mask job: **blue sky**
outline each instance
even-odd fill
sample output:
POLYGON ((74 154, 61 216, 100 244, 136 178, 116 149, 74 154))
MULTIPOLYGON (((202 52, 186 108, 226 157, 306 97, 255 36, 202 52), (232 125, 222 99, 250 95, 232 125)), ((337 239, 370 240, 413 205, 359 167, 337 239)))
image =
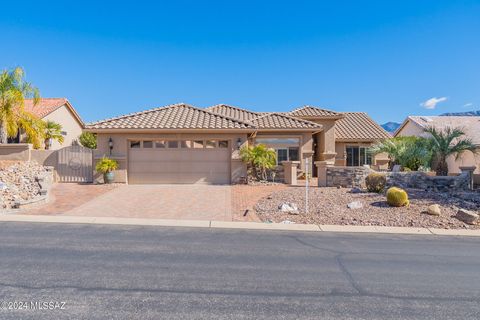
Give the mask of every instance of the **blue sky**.
POLYGON ((38 87, 43 97, 68 97, 86 122, 178 102, 184 102, 203 107, 221 102, 260 111, 286 111, 305 104, 309 104, 341 111, 367 111, 377 122, 400 121, 409 114, 431 115, 446 112, 480 109, 480 1, 248 1, 179 1, 135 2, 124 4, 114 1, 8 2, 3 4, 0 25, 2 36, 0 55, 0 69, 23 66, 27 73, 27 79, 38 87))

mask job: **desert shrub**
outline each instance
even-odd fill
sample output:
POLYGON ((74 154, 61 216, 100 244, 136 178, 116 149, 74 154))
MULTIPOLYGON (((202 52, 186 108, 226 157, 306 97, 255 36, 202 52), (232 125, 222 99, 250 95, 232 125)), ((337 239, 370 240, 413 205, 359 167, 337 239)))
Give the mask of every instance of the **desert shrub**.
POLYGON ((96 135, 92 133, 88 132, 83 132, 79 137, 79 141, 81 145, 87 148, 94 149, 98 148, 97 147, 97 144, 96 135))
POLYGON ((394 187, 392 187, 387 190, 387 201, 388 205, 395 207, 408 206, 409 204, 408 195, 406 191, 400 188, 394 187))
POLYGON ((413 170, 409 169, 411 168, 405 167, 403 169, 404 172, 410 172, 413 170))
POLYGON ((386 184, 386 177, 384 174, 378 173, 371 173, 366 177, 366 181, 365 179, 367 190, 370 192, 374 192, 378 193, 383 192, 384 189, 386 184))

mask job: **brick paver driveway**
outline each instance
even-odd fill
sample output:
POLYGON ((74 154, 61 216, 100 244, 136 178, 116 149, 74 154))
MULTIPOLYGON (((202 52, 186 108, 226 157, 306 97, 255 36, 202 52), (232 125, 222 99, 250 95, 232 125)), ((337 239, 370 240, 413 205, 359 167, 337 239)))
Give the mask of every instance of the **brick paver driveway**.
POLYGON ((200 185, 122 185, 84 204, 65 213, 66 215, 85 216, 99 216, 141 218, 180 219, 203 220, 232 220, 231 197, 231 186, 200 185))

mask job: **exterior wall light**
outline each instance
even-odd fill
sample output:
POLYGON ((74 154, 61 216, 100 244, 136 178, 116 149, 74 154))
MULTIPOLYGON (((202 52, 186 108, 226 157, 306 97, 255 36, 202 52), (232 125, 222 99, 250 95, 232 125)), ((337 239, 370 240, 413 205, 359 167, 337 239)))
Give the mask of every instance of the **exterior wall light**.
POLYGON ((110 137, 108 141, 109 151, 110 149, 110 155, 112 154, 113 146, 114 146, 113 141, 114 140, 110 137))
POLYGON ((236 144, 237 149, 241 149, 240 148, 242 144, 242 142, 241 138, 238 138, 236 144))

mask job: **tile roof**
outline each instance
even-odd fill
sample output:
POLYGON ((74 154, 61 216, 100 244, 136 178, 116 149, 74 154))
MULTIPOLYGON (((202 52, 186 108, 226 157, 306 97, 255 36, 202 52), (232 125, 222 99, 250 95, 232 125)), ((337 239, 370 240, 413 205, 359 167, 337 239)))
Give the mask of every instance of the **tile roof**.
POLYGON ((269 114, 264 114, 256 118, 249 120, 256 128, 261 129, 314 129, 320 130, 324 127, 319 124, 287 115, 279 113, 267 113, 269 114))
POLYGON ((292 116, 299 117, 306 117, 327 118, 340 118, 342 117, 342 113, 340 113, 333 111, 316 107, 307 105, 293 110, 288 113, 292 116))
POLYGON ((68 100, 65 98, 41 98, 38 104, 34 106, 33 103, 33 99, 25 99, 24 106, 25 110, 35 115, 40 118, 44 117, 66 104, 68 100))
POLYGON ((255 112, 240 108, 224 104, 219 104, 206 108, 206 111, 207 110, 214 113, 225 116, 243 121, 248 121, 261 115, 260 113, 255 112))
POLYGON ((253 127, 249 124, 235 119, 220 115, 182 103, 181 103, 125 115, 88 124, 86 127, 89 129, 247 129, 253 127))
POLYGON ((336 140, 351 141, 372 141, 391 138, 391 135, 386 132, 383 128, 374 121, 364 112, 345 112, 342 113, 345 117, 336 121, 335 130, 336 140))
MULTIPOLYGON (((409 116, 407 119, 424 128, 431 126, 441 130, 447 127, 456 128, 461 128, 465 133, 468 138, 472 139, 473 143, 480 144, 480 116, 409 116)), ((404 126, 402 125, 398 130, 399 130, 404 126)))

